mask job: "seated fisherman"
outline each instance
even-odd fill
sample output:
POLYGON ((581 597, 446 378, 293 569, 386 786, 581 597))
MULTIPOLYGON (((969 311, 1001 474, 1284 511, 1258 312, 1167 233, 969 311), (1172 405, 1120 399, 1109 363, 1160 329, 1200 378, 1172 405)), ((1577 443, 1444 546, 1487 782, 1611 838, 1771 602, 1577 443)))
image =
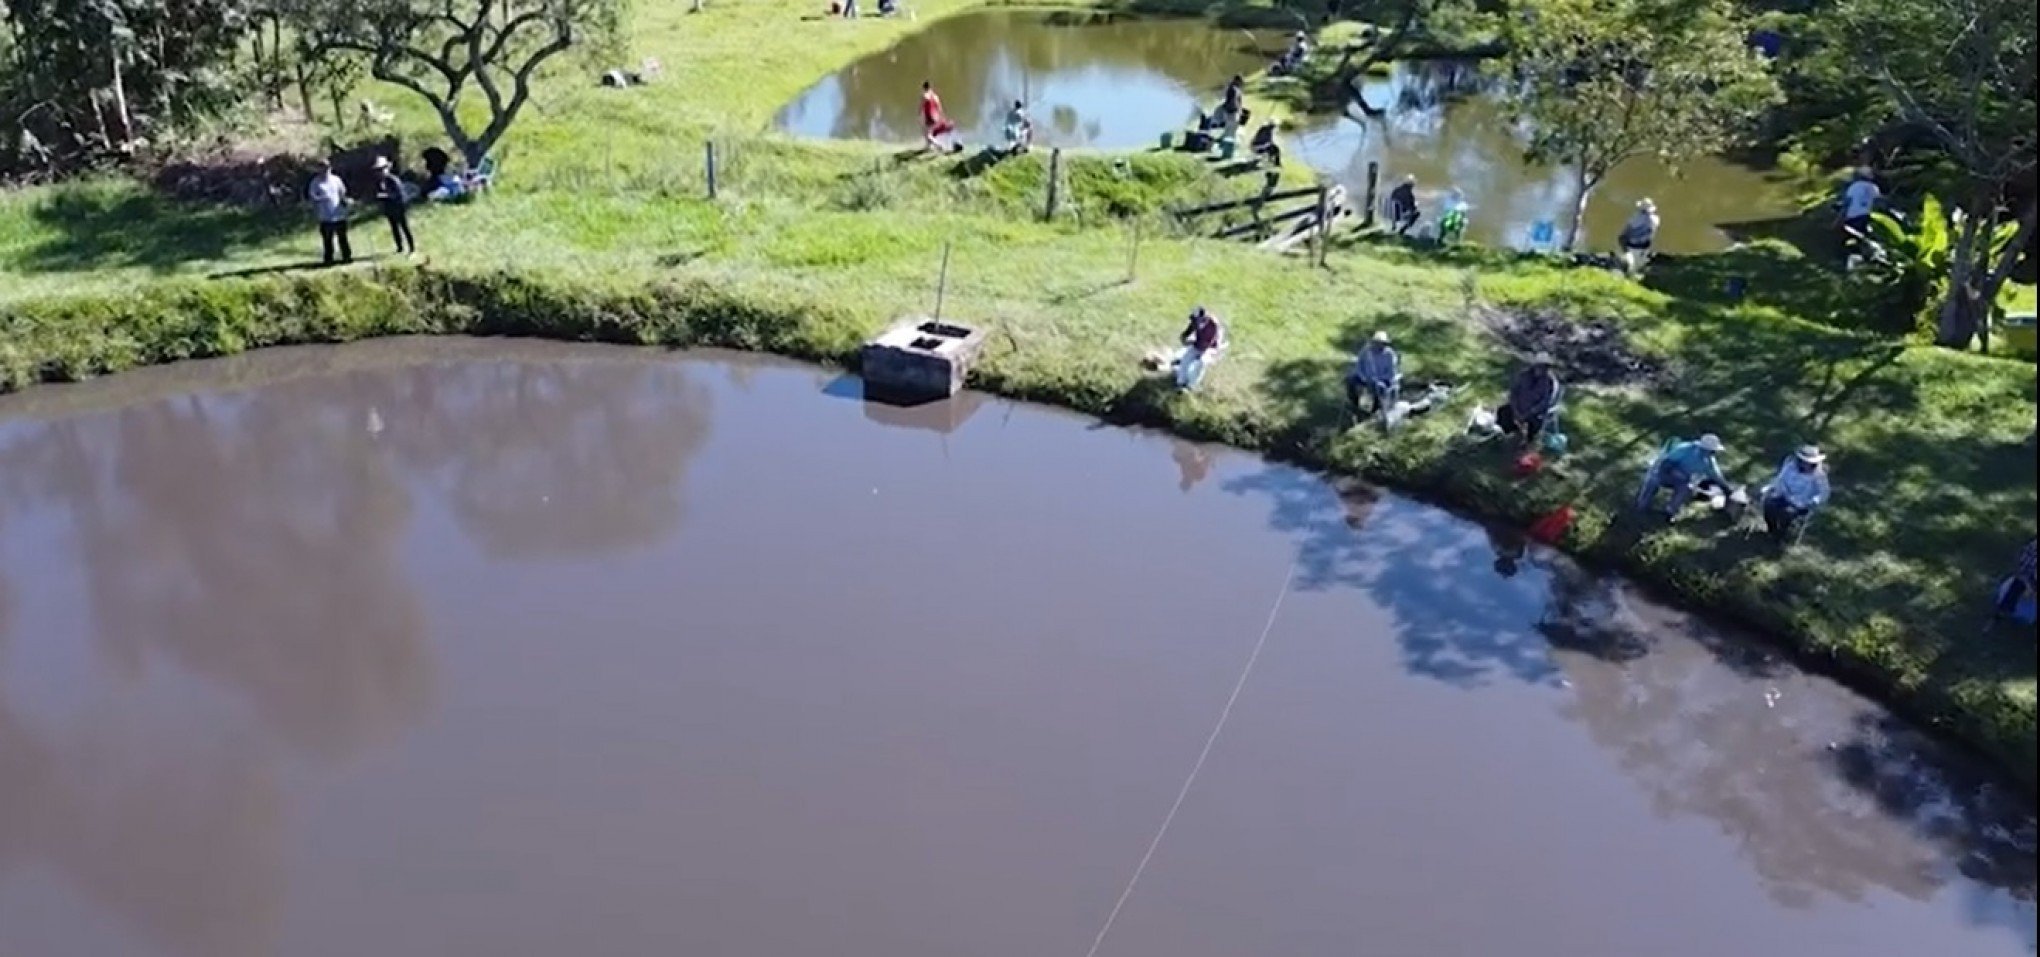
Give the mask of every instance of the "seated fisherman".
POLYGON ((1180 337, 1185 348, 1175 364, 1176 382, 1181 389, 1192 389, 1197 385, 1211 364, 1215 363, 1227 344, 1224 329, 1218 318, 1201 304, 1193 309, 1187 325, 1180 337))
POLYGON ((1698 440, 1673 442, 1652 464, 1638 498, 1637 509, 1650 509, 1661 491, 1669 489, 1671 497, 1664 509, 1665 516, 1674 516, 1688 503, 1697 487, 1717 489, 1726 494, 1729 484, 1716 460, 1725 446, 1715 434, 1704 434, 1698 440))
POLYGON ((1562 388, 1549 355, 1539 354, 1511 382, 1506 401, 1495 411, 1495 423, 1506 433, 1519 437, 1526 445, 1536 441, 1548 424, 1562 397, 1562 388))
POLYGON ((1816 445, 1805 445, 1782 463, 1779 472, 1763 490, 1762 509, 1765 526, 1773 539, 1782 543, 1794 539, 1810 516, 1828 501, 1830 494, 1828 474, 1824 466, 1826 456, 1816 445))
POLYGON ((1007 152, 1011 154, 1026 153, 1031 146, 1033 131, 1031 120, 1026 113, 1023 101, 1015 100, 1006 117, 1004 131, 1007 152))
POLYGON ((1345 385, 1349 406, 1358 420, 1389 412, 1397 400, 1401 381, 1399 356, 1392 346, 1387 332, 1377 331, 1366 346, 1357 353, 1345 380, 1345 385), (1365 395, 1371 404, 1363 412, 1361 400, 1365 395))
POLYGON ((1271 72, 1277 75, 1293 73, 1300 67, 1309 54, 1310 46, 1308 34, 1299 30, 1293 37, 1290 45, 1274 65, 1271 72))

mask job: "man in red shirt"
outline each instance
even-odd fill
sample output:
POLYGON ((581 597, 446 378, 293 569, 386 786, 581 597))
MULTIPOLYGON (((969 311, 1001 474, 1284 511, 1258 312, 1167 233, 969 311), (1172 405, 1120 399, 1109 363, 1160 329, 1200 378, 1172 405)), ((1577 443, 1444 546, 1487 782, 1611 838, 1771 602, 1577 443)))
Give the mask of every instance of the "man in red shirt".
POLYGON ((921 110, 926 146, 929 150, 939 152, 943 150, 941 138, 954 132, 955 126, 946 116, 939 95, 933 90, 932 83, 924 82, 922 86, 921 103, 921 110))

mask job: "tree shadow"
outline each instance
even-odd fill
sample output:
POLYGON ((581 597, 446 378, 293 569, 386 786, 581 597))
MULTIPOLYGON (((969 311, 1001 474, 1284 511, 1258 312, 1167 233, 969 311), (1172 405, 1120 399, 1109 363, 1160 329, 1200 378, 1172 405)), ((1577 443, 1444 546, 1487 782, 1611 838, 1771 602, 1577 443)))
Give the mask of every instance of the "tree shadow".
POLYGON ((1873 324, 1868 319, 1877 312, 1877 290, 1869 284, 1856 281, 1830 263, 1810 258, 1797 247, 1782 240, 1766 239, 1703 255, 1661 256, 1654 260, 1644 279, 1646 286, 1686 301, 1721 306, 1748 304, 1772 308, 1786 314, 1838 328, 1860 329, 1873 324))
POLYGON ((950 166, 946 173, 952 178, 962 180, 972 179, 990 170, 1004 161, 1012 155, 1006 151, 987 146, 950 166))
POLYGON ((31 272, 78 272, 105 269, 140 268, 167 273, 193 262, 218 261, 297 232, 309 233, 307 218, 297 211, 271 207, 252 208, 182 202, 153 193, 87 187, 59 190, 31 209, 32 219, 51 234, 22 253, 19 268, 31 272))
POLYGON ((1457 687, 1475 690, 1499 678, 1555 686, 1560 672, 1531 624, 1536 615, 1535 602, 1524 602, 1518 589, 1493 587, 1497 579, 1487 570, 1488 544, 1448 527, 1457 520, 1435 510, 1409 507, 1379 512, 1380 492, 1353 482, 1336 488, 1316 475, 1288 467, 1274 466, 1225 482, 1226 492, 1263 498, 1269 503, 1269 526, 1297 539, 1295 588, 1301 592, 1346 588, 1361 590, 1390 614, 1404 667, 1411 673, 1457 687))

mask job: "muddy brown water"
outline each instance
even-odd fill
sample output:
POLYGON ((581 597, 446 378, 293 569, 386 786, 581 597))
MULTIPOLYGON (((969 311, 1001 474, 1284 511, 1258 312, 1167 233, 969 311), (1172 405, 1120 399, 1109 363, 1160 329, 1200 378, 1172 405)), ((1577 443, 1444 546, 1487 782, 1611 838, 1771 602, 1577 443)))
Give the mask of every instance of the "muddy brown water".
MULTIPOLYGON (((778 113, 776 127, 802 136, 919 143, 919 86, 933 81, 967 144, 1001 143, 1005 113, 1015 99, 1027 101, 1043 146, 1152 149, 1163 133, 1182 130, 1200 107, 1212 107, 1229 76, 1264 70, 1288 42, 1282 31, 1245 31, 1190 18, 1093 18, 1035 11, 985 11, 943 18, 816 83, 778 113)), ((1469 205, 1468 238, 1491 245, 1529 248, 1535 224, 1549 220, 1561 238, 1574 199, 1571 173, 1523 161, 1527 139, 1492 95, 1476 64, 1435 61, 1396 64, 1390 73, 1364 81, 1361 92, 1382 116, 1311 117, 1279 138, 1291 155, 1363 200, 1368 163, 1380 164, 1382 196, 1406 175, 1417 176, 1420 203, 1431 225, 1455 188, 1469 205)), ((1759 170, 1717 158, 1698 158, 1675 170, 1645 158, 1623 164, 1594 193, 1579 248, 1608 251, 1638 199, 1652 198, 1662 211, 1659 249, 1669 253, 1708 253, 1798 214, 1792 190, 1759 170)), ((1241 176, 1239 190, 1245 196, 1258 176, 1241 176)))
POLYGON ((1122 148, 1153 147, 1163 133, 1177 130, 1234 75, 1250 73, 1266 64, 1260 52, 1269 34, 1217 28, 1196 18, 1131 19, 1033 11, 979 11, 943 18, 817 82, 779 112, 774 125, 800 136, 916 143, 921 142, 920 85, 932 82, 963 141, 979 145, 1002 142, 1006 115, 1015 101, 1026 102, 1040 146, 1122 148))
POLYGON ((307 957, 385 955, 1304 955, 1989 955, 2033 952, 2033 809, 1853 694, 1506 535, 1393 496, 1337 492, 1314 476, 1253 458, 979 397, 910 410, 864 405, 853 381, 805 367, 727 356, 516 343, 391 341, 188 364, 0 398, 0 953, 12 957, 307 957))

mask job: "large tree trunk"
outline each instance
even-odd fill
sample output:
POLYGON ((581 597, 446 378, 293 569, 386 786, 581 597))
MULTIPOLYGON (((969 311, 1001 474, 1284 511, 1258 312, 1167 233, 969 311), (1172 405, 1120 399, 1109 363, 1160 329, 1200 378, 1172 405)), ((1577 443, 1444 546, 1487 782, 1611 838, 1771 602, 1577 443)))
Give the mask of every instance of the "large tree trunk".
POLYGON ((134 136, 130 112, 126 94, 119 50, 117 41, 109 40, 109 57, 111 68, 111 90, 119 123, 121 138, 118 148, 124 152, 131 146, 134 136))
POLYGON ((1984 227, 1984 220, 1973 215, 1965 216, 1954 246, 1950 252, 1950 270, 1947 292, 1938 312, 1936 342, 1944 347, 1964 349, 1976 336, 1980 317, 1975 301, 1975 291, 1972 281, 1977 253, 1978 238, 1984 227))

